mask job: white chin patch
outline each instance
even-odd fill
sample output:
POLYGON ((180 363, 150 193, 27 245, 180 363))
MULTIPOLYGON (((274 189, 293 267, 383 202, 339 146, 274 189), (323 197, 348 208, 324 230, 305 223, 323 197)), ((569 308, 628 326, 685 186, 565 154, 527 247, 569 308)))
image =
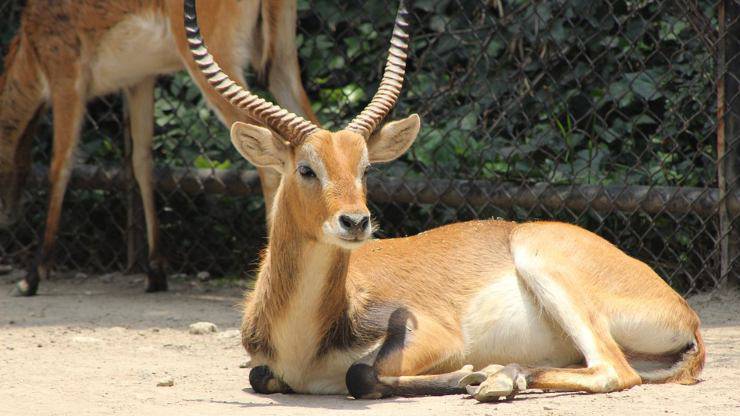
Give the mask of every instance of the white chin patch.
POLYGON ((334 245, 347 250, 353 250, 358 248, 362 246, 368 239, 368 238, 357 240, 351 240, 340 237, 340 235, 329 222, 325 222, 322 227, 323 231, 323 239, 325 243, 334 245))
POLYGON ((344 249, 348 250, 352 250, 356 249, 360 247, 367 241, 366 239, 360 240, 355 240, 351 241, 335 237, 333 243, 338 246, 344 249))

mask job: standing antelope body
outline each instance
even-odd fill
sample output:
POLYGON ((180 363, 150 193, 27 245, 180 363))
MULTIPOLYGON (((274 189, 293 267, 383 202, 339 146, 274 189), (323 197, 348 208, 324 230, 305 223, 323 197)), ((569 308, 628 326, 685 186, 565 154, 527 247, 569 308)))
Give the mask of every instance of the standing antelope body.
MULTIPOLYGON (((89 99, 123 89, 130 112, 133 144, 133 170, 141 192, 144 207, 149 247, 149 264, 147 291, 166 290, 167 285, 158 251, 158 229, 154 200, 151 150, 153 131, 154 82, 157 75, 187 69, 224 124, 230 125, 237 120, 260 121, 246 116, 220 97, 209 85, 190 57, 184 30, 182 0, 29 1, 23 12, 20 31, 12 42, 6 59, 5 72, 0 78, 0 226, 10 224, 20 209, 19 199, 30 167, 32 126, 42 109, 50 102, 53 112, 54 138, 50 178, 51 186, 47 218, 42 245, 26 277, 16 285, 15 294, 32 295, 36 293, 40 275, 47 273, 52 249, 59 224, 62 202, 69 179, 86 103, 89 99)), ((315 120, 301 82, 295 44, 296 5, 294 0, 211 0, 199 6, 206 34, 225 72, 245 86, 243 72, 248 61, 268 80, 270 92, 287 108, 315 120)), ((273 170, 259 168, 261 183, 268 211, 279 179, 273 170)))
POLYGON ((258 393, 292 392, 326 394, 350 394, 357 398, 468 392, 480 401, 509 397, 526 388, 597 392, 621 390, 643 383, 694 383, 705 361, 698 317, 688 304, 645 264, 630 257, 596 235, 575 226, 552 222, 515 223, 500 221, 475 221, 450 225, 408 238, 371 240, 372 225, 366 202, 365 174, 370 163, 387 162, 408 150, 421 126, 417 115, 377 128, 398 98, 405 69, 408 17, 403 0, 397 16, 386 69, 379 89, 367 108, 342 131, 332 133, 255 96, 229 79, 210 55, 200 35, 193 0, 186 0, 186 26, 193 57, 216 90, 248 116, 269 126, 271 130, 237 121, 231 128, 231 140, 239 152, 252 163, 282 173, 270 216, 268 248, 262 260, 255 288, 246 299, 242 330, 243 343, 255 365, 248 379, 258 393))

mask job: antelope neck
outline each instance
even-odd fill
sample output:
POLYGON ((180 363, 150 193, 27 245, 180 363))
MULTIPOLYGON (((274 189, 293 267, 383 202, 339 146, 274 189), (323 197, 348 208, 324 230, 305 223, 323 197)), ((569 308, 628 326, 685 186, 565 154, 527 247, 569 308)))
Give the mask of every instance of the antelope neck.
POLYGON ((270 294, 266 297, 278 303, 273 310, 279 314, 284 313, 286 309, 293 311, 301 310, 311 313, 318 313, 323 320, 331 319, 332 311, 346 311, 347 299, 346 282, 350 252, 336 246, 319 241, 301 232, 296 220, 289 214, 290 210, 278 191, 271 224, 267 252, 260 273, 260 279, 268 283, 264 289, 270 294), (304 304, 299 308, 286 308, 288 302, 304 304))

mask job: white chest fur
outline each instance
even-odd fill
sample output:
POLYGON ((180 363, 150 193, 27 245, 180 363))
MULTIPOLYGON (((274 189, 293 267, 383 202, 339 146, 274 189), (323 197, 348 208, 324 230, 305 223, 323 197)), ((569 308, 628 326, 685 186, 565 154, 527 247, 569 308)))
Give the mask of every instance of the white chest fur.
POLYGON ((319 308, 326 292, 327 271, 331 268, 331 262, 335 260, 331 252, 319 244, 308 249, 299 268, 301 272, 295 279, 296 284, 288 302, 285 312, 271 327, 271 340, 276 353, 270 366, 274 373, 283 380, 295 391, 310 393, 341 393, 346 392, 344 373, 351 363, 344 364, 340 358, 330 356, 316 362, 315 358, 321 335, 319 308))

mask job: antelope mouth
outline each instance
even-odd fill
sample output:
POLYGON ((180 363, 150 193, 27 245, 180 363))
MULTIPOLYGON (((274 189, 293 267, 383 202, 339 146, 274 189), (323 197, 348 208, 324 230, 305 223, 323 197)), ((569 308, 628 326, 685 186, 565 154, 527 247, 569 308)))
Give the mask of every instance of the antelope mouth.
POLYGON ((362 246, 368 239, 367 237, 355 237, 353 238, 349 237, 335 236, 335 240, 334 244, 346 250, 354 250, 362 246))
POLYGON ((323 242, 334 245, 346 250, 354 250, 360 247, 371 238, 372 234, 368 233, 360 235, 355 235, 333 230, 329 224, 325 224, 323 235, 323 242))
POLYGON ((359 243, 363 242, 368 239, 365 237, 352 237, 338 236, 339 239, 344 241, 346 242, 355 243, 359 243))

